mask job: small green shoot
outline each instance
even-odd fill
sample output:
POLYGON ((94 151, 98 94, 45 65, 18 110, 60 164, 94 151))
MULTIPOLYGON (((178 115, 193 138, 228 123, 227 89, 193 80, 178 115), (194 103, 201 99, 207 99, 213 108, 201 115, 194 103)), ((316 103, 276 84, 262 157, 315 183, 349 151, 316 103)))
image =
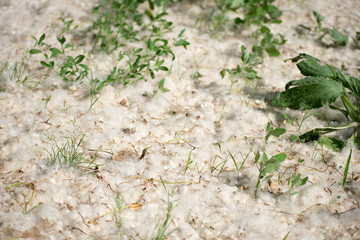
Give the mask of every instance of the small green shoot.
POLYGON ((122 224, 121 215, 123 211, 124 207, 123 209, 124 202, 122 198, 121 198, 119 193, 118 193, 115 198, 115 201, 116 207, 113 213, 114 215, 116 225, 119 232, 119 236, 121 240, 125 239, 124 238, 124 236, 122 228, 122 224))
POLYGON ((353 41, 356 48, 359 48, 360 46, 360 32, 356 32, 355 36, 353 37, 353 41))
POLYGON ((239 167, 234 157, 231 152, 227 149, 228 152, 230 156, 234 163, 236 171, 236 172, 239 176, 241 171, 242 170, 247 159, 252 151, 252 149, 251 147, 249 151, 241 163, 241 164, 239 167))
POLYGON ((167 204, 167 213, 165 219, 161 225, 159 220, 156 225, 155 228, 156 233, 155 237, 152 237, 151 240, 164 240, 169 239, 169 235, 170 235, 177 230, 177 228, 173 229, 174 230, 168 231, 168 230, 171 224, 171 214, 174 207, 174 203, 170 200, 171 195, 172 196, 169 192, 168 194, 168 198, 166 202, 167 204))
POLYGON ((213 161, 212 164, 211 169, 211 173, 213 173, 216 169, 218 172, 217 176, 218 176, 222 173, 224 168, 227 161, 226 159, 222 161, 218 162, 216 161, 219 156, 215 156, 213 161))
POLYGON ((280 153, 276 155, 273 156, 269 159, 266 153, 263 153, 259 162, 260 156, 260 152, 257 152, 255 158, 255 163, 259 171, 258 179, 255 188, 255 197, 257 194, 258 190, 262 183, 267 181, 271 179, 276 171, 278 170, 282 162, 286 159, 287 155, 284 153, 280 153))
POLYGON ((164 93, 169 91, 170 90, 164 87, 165 81, 165 79, 163 79, 159 81, 158 85, 158 89, 162 92, 164 93))
POLYGON ((280 46, 285 44, 286 43, 286 39, 285 38, 282 34, 278 34, 275 38, 273 32, 272 34, 269 28, 265 26, 261 26, 254 34, 255 39, 257 40, 261 36, 263 37, 262 38, 258 45, 254 45, 252 48, 253 53, 257 55, 258 56, 263 56, 263 51, 264 51, 271 57, 276 57, 280 55, 280 53, 276 46, 280 46))
POLYGON ((270 136, 280 137, 280 136, 286 132, 287 131, 283 128, 276 128, 274 129, 270 124, 270 122, 268 122, 266 128, 265 144, 266 143, 267 143, 270 136))
POLYGON ((191 161, 191 156, 192 152, 194 149, 195 148, 191 148, 189 153, 188 156, 187 161, 185 167, 184 173, 187 173, 185 172, 189 169, 189 165, 194 162, 193 161, 192 159, 191 161))
POLYGON ((229 90, 230 94, 234 83, 238 82, 238 78, 245 80, 247 84, 248 84, 253 88, 253 92, 255 92, 255 90, 261 77, 258 76, 257 71, 253 70, 255 66, 261 63, 261 61, 258 56, 252 53, 246 52, 246 48, 243 44, 241 47, 241 60, 242 60, 241 64, 237 65, 236 69, 228 69, 226 68, 221 70, 220 74, 223 80, 226 74, 228 74, 231 81, 231 84, 229 90))
POLYGON ((74 46, 73 43, 66 42, 65 36, 57 37, 57 40, 60 45, 60 48, 53 47, 50 45, 44 42, 46 35, 42 34, 39 39, 33 36, 35 43, 34 47, 28 52, 32 55, 42 54, 45 59, 40 61, 40 64, 45 67, 56 72, 65 81, 76 81, 83 80, 88 74, 90 70, 88 66, 81 62, 85 59, 84 55, 80 54, 75 57, 68 54, 68 49, 73 50, 74 46), (59 63, 55 63, 55 59, 59 61, 59 63))
POLYGON ((296 189, 294 188, 305 185, 307 183, 308 179, 308 177, 302 178, 300 173, 296 175, 290 174, 288 180, 288 185, 290 186, 289 193, 290 195, 294 195, 298 193, 299 192, 294 190, 296 189))
POLYGON ((345 187, 346 182, 349 169, 350 165, 351 157, 352 153, 352 149, 350 149, 350 151, 345 167, 343 175, 343 179, 342 186, 345 187))
POLYGON ((324 18, 321 14, 316 11, 313 11, 313 14, 316 20, 317 24, 317 26, 313 29, 310 28, 312 27, 308 27, 303 25, 298 26, 305 30, 312 31, 317 34, 318 38, 318 40, 322 42, 324 45, 329 46, 337 47, 338 46, 345 46, 348 42, 348 36, 345 35, 341 33, 335 28, 324 28, 322 25, 324 18), (329 39, 325 39, 326 36, 329 36, 329 39))
POLYGON ((84 139, 85 135, 84 133, 78 141, 75 136, 68 137, 64 137, 65 143, 59 146, 59 145, 56 140, 55 142, 55 146, 52 147, 51 151, 47 151, 49 156, 48 157, 48 162, 50 166, 54 166, 55 164, 59 164, 64 166, 67 167, 77 166, 85 161, 83 161, 84 154, 85 152, 81 150, 81 144, 84 139))

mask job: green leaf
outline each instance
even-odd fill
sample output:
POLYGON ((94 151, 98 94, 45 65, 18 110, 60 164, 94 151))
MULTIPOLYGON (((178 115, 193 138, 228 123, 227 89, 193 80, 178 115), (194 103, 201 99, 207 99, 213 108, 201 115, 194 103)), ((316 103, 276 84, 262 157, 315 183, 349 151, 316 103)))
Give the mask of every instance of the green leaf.
POLYGON ((317 141, 320 144, 325 146, 330 149, 334 151, 339 151, 343 149, 345 145, 346 144, 342 141, 338 139, 329 137, 322 136, 321 135, 317 141))
POLYGON ((270 122, 268 122, 266 128, 266 134, 265 141, 266 143, 270 136, 272 136, 279 137, 287 131, 283 128, 278 128, 274 129, 274 128, 270 126, 270 122))
POLYGON ((350 149, 350 151, 346 164, 344 171, 343 178, 343 184, 342 182, 343 188, 345 186, 347 177, 350 164, 352 152, 352 149, 350 149))
POLYGON ((287 155, 285 153, 281 153, 272 157, 268 160, 267 160, 265 164, 265 168, 263 170, 261 174, 262 177, 266 176, 268 174, 273 175, 275 171, 279 169, 281 162, 282 162, 286 159, 287 155))
POLYGON ((319 31, 320 30, 322 29, 322 22, 324 19, 325 18, 316 11, 313 11, 313 15, 315 16, 317 23, 319 31))
POLYGON ((360 80, 356 78, 350 76, 342 72, 337 68, 322 62, 318 59, 306 54, 300 54, 296 57, 289 59, 293 62, 298 62, 297 66, 303 75, 308 76, 320 76, 333 79, 334 80, 340 82, 347 88, 356 93, 355 96, 360 96, 360 80), (298 61, 302 60, 301 62, 298 61))
POLYGON ((31 54, 37 54, 42 53, 42 51, 37 49, 32 49, 28 52, 31 54))
POLYGON ((65 43, 66 39, 63 35, 62 37, 57 37, 58 42, 62 45, 65 43))
POLYGON ((348 43, 348 36, 345 35, 339 32, 334 28, 333 29, 329 29, 328 31, 331 37, 332 37, 332 41, 333 41, 335 45, 344 46, 348 43))
POLYGON ((50 48, 51 53, 52 51, 51 58, 55 58, 57 55, 62 53, 59 49, 55 48, 50 48))
POLYGON ((75 59, 75 64, 78 64, 82 62, 85 57, 84 55, 78 55, 75 59))
POLYGON ((182 29, 178 36, 178 38, 181 38, 183 35, 185 31, 185 29, 182 29))
POLYGON ((186 49, 187 49, 187 45, 190 45, 190 43, 182 39, 179 40, 174 43, 175 46, 182 46, 186 49))
POLYGON ((170 70, 165 66, 162 66, 158 67, 158 70, 166 71, 170 70))
POLYGON ((271 45, 265 48, 266 53, 267 52, 270 57, 276 57, 280 55, 280 53, 275 46, 276 45, 271 45))
POLYGON ((46 33, 42 34, 40 38, 39 37, 38 45, 39 47, 45 38, 45 34, 46 33))
POLYGON ((292 109, 306 110, 310 109, 317 108, 328 105, 332 103, 339 97, 344 94, 344 89, 341 83, 335 81, 328 78, 320 77, 309 77, 307 78, 298 80, 290 81, 286 86, 286 90, 280 93, 273 99, 272 104, 283 107, 288 107, 292 109))
POLYGON ((160 80, 158 84, 158 88, 163 92, 168 92, 169 90, 164 87, 165 81, 165 79, 161 79, 163 80, 160 80))
POLYGON ((234 23, 237 24, 243 24, 246 22, 244 20, 238 17, 237 16, 234 20, 234 23))
POLYGON ((226 73, 226 69, 222 69, 220 72, 220 74, 223 80, 223 78, 224 78, 226 73))

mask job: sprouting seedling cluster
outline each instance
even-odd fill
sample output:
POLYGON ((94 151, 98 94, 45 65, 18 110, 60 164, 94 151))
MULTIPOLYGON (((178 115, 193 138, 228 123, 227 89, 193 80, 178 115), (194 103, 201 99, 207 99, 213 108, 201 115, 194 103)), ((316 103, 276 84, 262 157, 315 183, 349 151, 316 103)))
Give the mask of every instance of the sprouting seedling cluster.
POLYGON ((313 11, 313 14, 316 20, 317 24, 317 26, 312 29, 312 28, 301 24, 299 27, 305 30, 310 31, 316 34, 319 41, 320 41, 324 44, 330 46, 335 46, 333 47, 340 46, 344 46, 348 43, 349 37, 340 32, 334 27, 331 28, 323 27, 322 22, 324 21, 324 17, 319 13, 317 11, 313 11), (329 37, 328 39, 326 38, 329 37))
POLYGON ((259 78, 257 71, 253 69, 257 65, 261 63, 261 59, 255 54, 251 53, 249 53, 244 45, 242 45, 241 48, 241 60, 242 60, 241 64, 237 65, 236 69, 230 69, 224 68, 226 69, 221 70, 220 74, 223 79, 227 73, 228 74, 231 81, 230 89, 229 91, 231 92, 234 83, 238 82, 238 79, 244 79, 248 85, 249 84, 253 89, 254 92, 258 83, 258 82, 261 78, 260 76, 259 78))
POLYGON ((33 36, 35 43, 34 47, 28 52, 32 55, 39 54, 43 54, 44 60, 40 60, 40 64, 45 67, 56 72, 64 81, 77 81, 82 80, 87 77, 89 72, 89 68, 86 64, 82 63, 86 56, 80 54, 74 57, 69 54, 68 51, 74 51, 74 47, 73 43, 66 42, 65 36, 57 37, 57 40, 61 47, 54 47, 44 42, 46 35, 42 34, 38 39, 33 36), (54 61, 56 60, 60 61, 57 63, 54 61))
MULTIPOLYGON (((164 0, 158 1, 116 0, 99 1, 99 5, 93 8, 93 12, 97 17, 82 39, 89 39, 93 47, 91 52, 83 51, 83 54, 74 54, 82 50, 82 44, 66 40, 72 38, 67 36, 78 28, 78 25, 73 26, 74 20, 67 17, 58 18, 64 25, 55 45, 45 42, 46 34, 42 34, 39 38, 33 36, 35 43, 33 48, 29 50, 30 56, 41 55, 40 64, 44 68, 54 72, 66 82, 79 82, 84 83, 86 79, 90 84, 91 108, 99 98, 93 98, 106 84, 117 83, 128 85, 142 80, 155 79, 157 71, 170 71, 167 66, 168 60, 174 61, 175 55, 172 49, 179 46, 186 48, 190 43, 184 39, 185 29, 181 30, 177 37, 171 40, 165 38, 164 34, 172 31, 173 23, 165 20, 167 6, 171 1, 164 0), (86 64, 87 60, 92 59, 99 51, 112 55, 117 54, 117 60, 105 78, 98 78, 90 66, 86 64), (137 47, 133 48, 132 42, 137 42, 137 47), (148 8, 143 7, 147 2, 148 8)), ((161 79, 159 83, 159 90, 163 92, 169 91, 164 87, 165 79, 161 79)))

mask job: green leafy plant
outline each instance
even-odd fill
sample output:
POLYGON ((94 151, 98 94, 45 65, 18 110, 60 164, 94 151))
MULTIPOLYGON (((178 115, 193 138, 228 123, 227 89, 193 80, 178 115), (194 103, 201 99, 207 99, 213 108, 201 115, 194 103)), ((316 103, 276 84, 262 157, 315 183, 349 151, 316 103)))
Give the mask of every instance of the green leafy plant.
MULTIPOLYGON (((127 56, 127 68, 114 67, 111 72, 104 81, 96 80, 95 83, 96 87, 94 91, 97 93, 107 84, 116 82, 125 85, 131 84, 141 80, 146 81, 149 75, 151 79, 155 79, 155 72, 162 71, 169 71, 168 67, 165 66, 165 58, 167 55, 171 55, 171 61, 175 60, 175 56, 169 44, 169 41, 163 38, 153 38, 149 37, 145 42, 146 44, 146 48, 139 48, 135 49, 128 53, 124 52, 120 52, 119 56, 119 60, 121 60, 127 56)), ((181 46, 185 48, 190 44, 183 39, 185 30, 183 29, 178 35, 177 39, 174 39, 173 44, 175 46, 181 46)))
MULTIPOLYGON (((273 156, 269 159, 266 153, 260 154, 260 151, 257 151, 255 155, 255 160, 254 162, 259 171, 259 173, 257 181, 255 188, 255 197, 257 194, 257 192, 262 183, 267 181, 271 179, 276 171, 278 170, 282 162, 286 159, 287 155, 284 153, 280 153, 273 156)), ((285 133, 285 129, 281 128, 276 128, 274 129, 270 124, 270 122, 268 122, 265 129, 266 134, 265 137, 265 144, 266 144, 270 136, 278 137, 285 133)))
POLYGON ((266 131, 265 142, 266 144, 270 136, 280 137, 280 136, 286 132, 287 131, 283 128, 276 128, 274 129, 270 124, 270 122, 268 122, 266 127, 266 131))
POLYGON ((228 73, 231 83, 229 91, 231 93, 232 88, 234 83, 238 82, 238 78, 243 79, 247 82, 246 83, 252 86, 254 93, 258 83, 258 82, 261 78, 260 76, 259 78, 257 71, 253 69, 257 65, 261 63, 261 59, 256 55, 247 51, 246 52, 246 48, 243 44, 241 47, 241 58, 242 62, 234 69, 228 69, 226 68, 221 70, 220 74, 223 79, 228 73))
POLYGON ((58 43, 61 44, 59 48, 54 47, 44 42, 45 38, 45 32, 38 39, 33 36, 35 43, 34 48, 30 49, 29 53, 32 55, 39 54, 43 54, 45 59, 40 61, 41 65, 56 72, 65 81, 74 81, 83 80, 87 76, 89 71, 89 67, 83 63, 82 63, 86 56, 80 54, 74 57, 67 54, 67 49, 74 50, 74 44, 72 43, 66 42, 66 38, 63 36, 57 38, 58 43), (57 65, 54 60, 58 60, 59 62, 57 65))
POLYGON ((324 18, 321 14, 316 11, 313 11, 313 14, 316 20, 317 24, 317 26, 313 29, 310 27, 303 25, 299 25, 299 27, 306 30, 311 31, 317 34, 319 40, 324 44, 328 46, 335 46, 333 47, 340 46, 345 46, 348 42, 348 36, 345 35, 341 33, 335 28, 334 27, 330 28, 323 27, 322 24, 324 18), (329 39, 324 38, 329 35, 329 39))
POLYGON ((257 194, 258 190, 262 183, 267 181, 271 179, 276 171, 278 170, 282 162, 286 159, 287 155, 284 153, 280 153, 273 156, 269 159, 266 153, 263 153, 260 160, 260 152, 257 152, 255 158, 255 163, 259 171, 259 173, 257 181, 255 188, 255 197, 257 194))
POLYGON ((237 24, 248 24, 246 25, 255 24, 260 25, 264 23, 281 23, 280 18, 283 12, 276 7, 276 6, 272 4, 276 0, 250 0, 246 1, 242 0, 237 0, 231 1, 229 2, 233 2, 238 3, 235 5, 243 7, 243 13, 244 17, 242 18, 238 17, 233 20, 237 24))
POLYGON ((298 193, 299 192, 294 190, 296 189, 294 188, 302 186, 306 184, 308 180, 308 177, 306 177, 302 178, 300 173, 299 173, 295 175, 294 176, 291 172, 288 178, 288 185, 290 186, 289 193, 290 195, 294 195, 298 193))
POLYGON ((337 68, 322 62, 318 59, 306 54, 301 54, 296 57, 289 60, 293 62, 297 62, 297 66, 300 71, 306 78, 291 81, 286 84, 284 91, 276 95, 272 102, 274 105, 299 110, 308 110, 328 106, 332 109, 336 110, 343 114, 351 123, 344 126, 332 126, 320 128, 316 128, 301 135, 293 137, 293 140, 299 140, 303 142, 315 141, 334 150, 341 150, 344 146, 344 142, 334 137, 324 137, 325 134, 349 128, 353 128, 353 138, 360 128, 360 80, 341 71, 337 68), (342 101, 343 108, 332 104, 339 98, 342 101))
POLYGON ((260 41, 260 42, 252 47, 252 51, 257 55, 259 56, 263 56, 263 52, 265 51, 270 57, 276 57, 280 55, 280 53, 278 49, 277 50, 277 46, 283 45, 287 42, 286 41, 285 37, 281 34, 277 34, 275 37, 273 33, 272 34, 269 28, 265 26, 261 26, 256 32, 255 30, 254 36, 257 42, 261 35, 262 37, 260 41))

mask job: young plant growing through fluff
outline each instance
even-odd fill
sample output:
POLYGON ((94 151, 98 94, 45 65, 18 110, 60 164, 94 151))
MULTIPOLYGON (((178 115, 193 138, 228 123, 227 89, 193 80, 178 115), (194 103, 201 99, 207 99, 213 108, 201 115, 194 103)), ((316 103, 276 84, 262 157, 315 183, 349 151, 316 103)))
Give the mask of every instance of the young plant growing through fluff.
POLYGON ((43 54, 45 59, 40 61, 41 65, 56 72, 65 81, 76 81, 83 80, 87 76, 89 71, 89 67, 83 63, 82 63, 86 56, 80 54, 74 57, 68 54, 68 49, 74 50, 73 43, 66 42, 65 36, 57 37, 57 40, 60 44, 60 48, 54 47, 44 42, 46 36, 44 32, 38 39, 33 36, 35 43, 34 47, 28 52, 32 55, 39 54, 43 54), (59 59, 59 63, 55 63, 55 59, 59 59))
POLYGON ((316 128, 299 136, 293 136, 291 140, 299 140, 303 142, 315 141, 333 150, 341 150, 345 145, 343 141, 335 137, 324 137, 325 134, 349 128, 353 128, 352 140, 358 140, 360 136, 359 132, 360 128, 360 80, 347 74, 342 72, 337 68, 322 62, 318 59, 306 54, 301 54, 296 57, 289 60, 293 62, 297 62, 297 66, 301 73, 306 77, 299 80, 294 80, 287 83, 284 91, 276 95, 272 102, 275 106, 286 107, 297 110, 305 110, 314 109, 327 106, 342 113, 350 123, 343 126, 331 126, 320 128, 316 128), (343 108, 332 104, 339 98, 342 101, 343 108))
POLYGON ((348 36, 345 35, 341 33, 334 27, 330 28, 326 28, 322 26, 322 21, 323 23, 324 18, 321 14, 316 11, 313 11, 313 14, 316 19, 317 25, 314 29, 310 27, 300 24, 299 27, 308 31, 311 31, 318 35, 318 40, 324 44, 324 45, 336 47, 339 46, 345 46, 348 42, 348 36), (329 39, 324 38, 329 35, 329 39))
POLYGON ((253 88, 253 92, 255 92, 255 90, 261 77, 258 76, 257 71, 253 69, 255 66, 260 64, 261 60, 256 54, 250 53, 247 50, 246 52, 246 48, 243 44, 241 47, 241 59, 242 61, 240 65, 239 63, 235 69, 231 69, 225 68, 221 70, 220 74, 223 80, 226 74, 228 74, 231 81, 229 92, 230 94, 234 83, 237 83, 239 78, 245 80, 247 84, 248 84, 253 88))
MULTIPOLYGON (((267 154, 263 152, 262 157, 259 151, 258 150, 255 156, 255 161, 254 161, 259 171, 259 173, 257 181, 255 188, 255 198, 256 196, 259 188, 262 184, 262 183, 267 181, 271 179, 276 171, 278 170, 282 162, 286 159, 287 155, 284 153, 280 153, 275 155, 270 158, 268 158, 267 154)), ((273 129, 275 128, 271 127, 270 123, 268 123, 265 130, 266 130, 265 142, 266 144, 270 136, 280 137, 284 132, 285 134, 285 129, 279 128, 273 129)))

